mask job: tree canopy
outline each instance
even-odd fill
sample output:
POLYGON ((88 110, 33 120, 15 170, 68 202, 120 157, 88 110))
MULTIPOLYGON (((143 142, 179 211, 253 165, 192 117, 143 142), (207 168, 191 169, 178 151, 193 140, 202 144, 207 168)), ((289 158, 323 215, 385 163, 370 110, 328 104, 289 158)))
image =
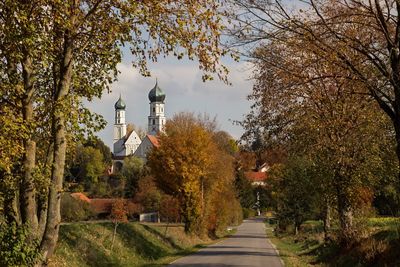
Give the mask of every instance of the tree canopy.
MULTIPOLYGON (((256 81, 249 99, 254 101, 252 109, 243 124, 246 129, 245 139, 253 150, 257 148, 286 148, 287 159, 280 177, 285 182, 280 193, 286 194, 281 200, 281 213, 292 216, 295 224, 300 217, 292 211, 300 211, 299 202, 305 215, 312 200, 302 193, 307 191, 306 184, 315 184, 320 194, 319 206, 325 206, 325 216, 333 204, 337 208, 343 244, 350 244, 356 237, 353 220, 365 191, 372 190, 374 183, 378 183, 383 176, 392 176, 398 169, 398 164, 393 163, 394 155, 393 145, 396 135, 396 125, 398 118, 393 119, 381 102, 384 94, 395 95, 396 86, 387 80, 392 78, 381 74, 376 60, 388 63, 394 58, 388 57, 384 28, 378 19, 382 7, 380 2, 340 1, 303 1, 303 7, 291 12, 279 1, 234 1, 243 12, 236 16, 237 26, 235 34, 237 44, 258 44, 248 52, 255 65, 254 77, 256 81), (304 202, 292 200, 301 197, 304 202)), ((389 17, 398 8, 389 4, 385 14, 389 17)))
MULTIPOLYGON (((207 230, 211 233, 218 231, 226 224, 238 217, 240 205, 236 198, 233 182, 234 178, 233 158, 224 146, 219 146, 221 142, 216 143, 213 137, 216 133, 215 139, 220 135, 205 118, 197 117, 189 113, 179 113, 166 123, 165 133, 159 136, 160 146, 152 150, 148 158, 148 164, 157 184, 164 192, 177 198, 181 204, 181 215, 185 223, 185 231, 190 232, 196 232, 202 234, 207 230)), ((221 143, 225 144, 230 142, 221 143)))
POLYGON ((84 107, 83 100, 102 96, 103 92, 109 90, 118 73, 117 64, 122 60, 121 48, 127 46, 133 55, 133 66, 144 75, 150 75, 147 65, 147 61, 156 61, 159 56, 171 55, 180 58, 198 59, 199 67, 204 73, 204 79, 209 79, 212 72, 225 80, 227 69, 220 64, 219 59, 225 52, 219 44, 222 27, 220 1, 131 1, 109 0, 102 1, 82 0, 54 1, 5 1, 0 3, 0 90, 0 145, 2 149, 0 153, 1 164, 3 209, 6 220, 27 225, 31 237, 26 240, 39 239, 41 257, 44 263, 52 256, 57 240, 60 221, 60 195, 62 191, 66 154, 70 144, 83 136, 85 131, 90 133, 105 126, 104 120, 84 107))

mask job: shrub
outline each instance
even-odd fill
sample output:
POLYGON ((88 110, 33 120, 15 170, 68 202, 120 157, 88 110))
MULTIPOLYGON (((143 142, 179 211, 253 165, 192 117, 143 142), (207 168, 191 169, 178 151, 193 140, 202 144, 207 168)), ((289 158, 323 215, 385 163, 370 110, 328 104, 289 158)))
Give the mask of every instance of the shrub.
POLYGON ((256 212, 252 209, 247 208, 243 208, 243 218, 246 219, 250 217, 254 217, 256 214, 256 212))
POLYGON ((29 234, 26 226, 18 226, 14 223, 10 224, 0 223, 0 266, 33 266, 35 262, 39 255, 38 247, 38 243, 36 241, 30 242, 27 239, 29 234))
POLYGON ((91 208, 89 204, 83 201, 74 199, 69 193, 67 193, 62 195, 61 204, 61 216, 63 221, 68 222, 87 220, 94 216, 94 213, 91 208))

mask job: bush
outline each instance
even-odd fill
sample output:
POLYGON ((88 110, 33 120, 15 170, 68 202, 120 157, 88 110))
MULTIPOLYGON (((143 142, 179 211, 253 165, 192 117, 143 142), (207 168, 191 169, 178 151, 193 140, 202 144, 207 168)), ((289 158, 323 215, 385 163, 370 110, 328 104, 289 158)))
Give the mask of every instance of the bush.
POLYGON ((246 219, 250 217, 254 217, 256 214, 256 212, 252 209, 247 208, 243 208, 243 219, 246 219))
POLYGON ((18 226, 14 223, 10 224, 0 223, 0 266, 33 266, 36 260, 39 255, 38 247, 38 243, 36 241, 30 242, 27 240, 29 232, 25 226, 18 226))
POLYGON ((177 222, 181 221, 180 212, 181 208, 179 200, 169 195, 163 195, 161 201, 160 210, 159 208, 160 215, 162 220, 168 222, 177 222))
POLYGON ((83 201, 74 199, 69 193, 67 193, 62 195, 61 204, 61 213, 62 221, 69 222, 73 222, 87 220, 93 217, 94 213, 91 208, 89 204, 83 201))

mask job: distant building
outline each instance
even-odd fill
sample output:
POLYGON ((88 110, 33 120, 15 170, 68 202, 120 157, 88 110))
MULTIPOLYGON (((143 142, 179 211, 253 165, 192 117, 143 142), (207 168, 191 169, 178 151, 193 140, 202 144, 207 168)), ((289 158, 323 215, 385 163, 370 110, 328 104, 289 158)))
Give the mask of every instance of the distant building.
POLYGON ((245 177, 253 184, 251 185, 258 186, 264 186, 266 185, 267 173, 265 172, 245 172, 245 177))
POLYGON ((125 110, 126 106, 124 101, 120 97, 115 104, 115 122, 114 127, 113 150, 113 157, 125 157, 133 154, 141 143, 141 141, 138 135, 134 130, 127 133, 127 125, 125 121, 125 110))
POLYGON ((258 172, 267 172, 270 168, 271 167, 267 164, 269 163, 265 163, 263 164, 258 168, 258 172))
POLYGON ((127 126, 125 116, 126 105, 120 96, 118 100, 115 104, 115 118, 113 140, 113 163, 112 172, 115 172, 121 169, 125 158, 131 156, 135 156, 145 160, 148 153, 152 148, 158 146, 157 134, 164 131, 166 121, 165 112, 165 98, 166 96, 162 89, 158 86, 157 80, 155 86, 150 91, 148 95, 150 102, 150 114, 148 117, 148 133, 142 141, 134 130, 127 132, 127 126))
POLYGON ((268 177, 268 173, 267 173, 270 167, 269 166, 267 163, 263 163, 257 170, 258 171, 245 172, 245 177, 255 186, 264 186, 266 185, 266 181, 268 177))

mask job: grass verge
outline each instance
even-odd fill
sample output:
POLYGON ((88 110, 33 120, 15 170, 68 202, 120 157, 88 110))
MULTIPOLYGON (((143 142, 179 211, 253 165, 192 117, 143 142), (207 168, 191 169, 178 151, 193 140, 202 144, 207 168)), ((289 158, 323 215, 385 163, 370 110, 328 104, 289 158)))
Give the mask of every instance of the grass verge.
POLYGON ((300 233, 297 235, 287 233, 276 235, 273 230, 273 225, 266 223, 267 231, 267 235, 273 244, 277 247, 284 262, 286 267, 321 266, 341 266, 345 267, 368 266, 400 266, 399 250, 400 244, 400 220, 397 218, 372 218, 367 220, 362 229, 365 234, 353 243, 350 247, 342 248, 338 246, 333 233, 333 241, 326 243, 323 242, 322 228, 322 223, 317 221, 307 221, 302 225, 300 233))
POLYGON ((202 239, 194 235, 188 235, 184 233, 183 225, 177 224, 170 225, 166 229, 166 225, 158 224, 148 224, 132 223, 122 224, 118 226, 113 248, 111 245, 114 224, 110 223, 102 223, 90 224, 76 223, 61 226, 59 240, 55 254, 51 261, 50 266, 57 267, 67 266, 72 267, 77 266, 81 267, 90 266, 163 266, 178 258, 192 253, 203 247, 214 242, 213 240, 206 238, 202 239))
POLYGON ((315 264, 315 257, 309 254, 320 246, 319 242, 315 240, 297 240, 293 235, 287 234, 279 235, 279 237, 276 236, 273 230, 273 226, 267 223, 266 226, 267 236, 269 239, 276 247, 279 252, 280 256, 284 262, 285 266, 290 267, 303 267, 312 265, 317 266, 320 266, 315 264))

